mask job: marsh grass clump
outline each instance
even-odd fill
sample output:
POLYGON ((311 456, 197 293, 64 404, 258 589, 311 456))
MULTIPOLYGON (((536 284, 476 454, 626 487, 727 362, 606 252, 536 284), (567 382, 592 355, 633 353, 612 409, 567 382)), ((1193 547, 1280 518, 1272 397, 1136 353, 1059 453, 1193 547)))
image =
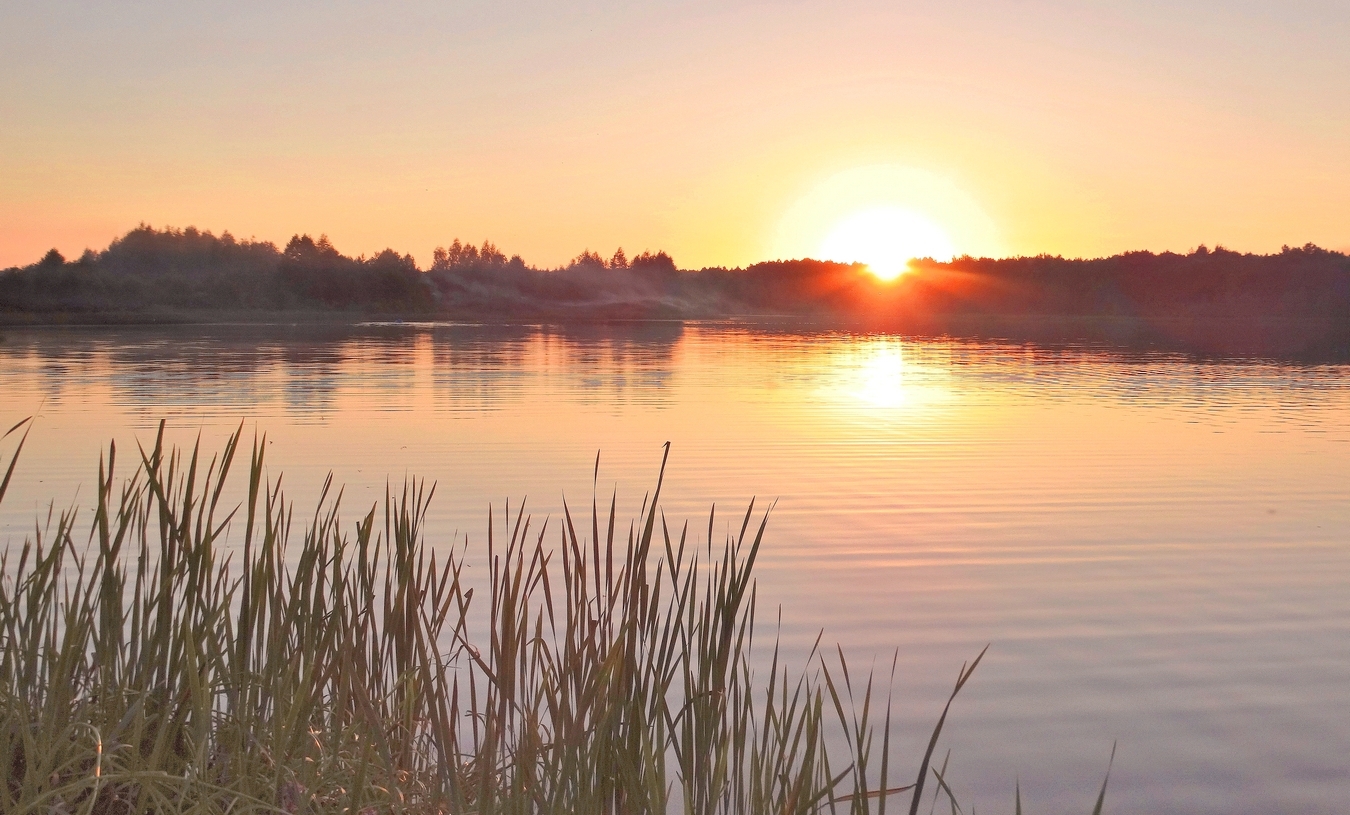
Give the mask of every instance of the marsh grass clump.
MULTIPOLYGON (((216 457, 165 447, 163 424, 152 448, 139 450, 131 476, 119 481, 115 446, 99 462, 96 506, 87 528, 73 510, 58 515, 0 562, 0 811, 13 814, 228 813, 771 813, 916 811, 941 721, 913 787, 895 786, 888 703, 879 729, 871 679, 858 688, 842 662, 797 675, 779 664, 776 645, 768 676, 753 676, 750 659, 755 622, 754 565, 765 527, 751 509, 722 551, 690 543, 687 527, 672 533, 658 507, 660 482, 627 530, 593 500, 588 525, 565 511, 560 528, 534 530, 521 509, 503 530, 489 525, 486 575, 468 580, 464 544, 434 549, 423 540, 422 525, 434 489, 411 480, 347 528, 340 520, 341 493, 326 485, 314 515, 297 519, 277 480, 265 477, 262 439, 252 445, 246 499, 227 507, 227 477, 240 454, 241 432, 234 433, 216 457)), ((20 438, 0 484, 2 500, 23 443, 20 438)))

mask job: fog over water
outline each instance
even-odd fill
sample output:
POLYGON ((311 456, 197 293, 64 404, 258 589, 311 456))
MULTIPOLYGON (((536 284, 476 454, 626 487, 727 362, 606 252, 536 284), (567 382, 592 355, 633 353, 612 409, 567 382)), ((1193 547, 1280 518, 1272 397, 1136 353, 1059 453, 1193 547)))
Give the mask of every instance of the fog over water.
POLYGON ((1115 351, 1102 347, 1045 347, 701 323, 645 322, 583 327, 440 325, 82 329, 6 329, 0 348, 0 424, 37 416, 0 520, 0 545, 21 543, 39 515, 91 498, 99 453, 115 438, 123 472, 163 418, 173 441, 214 448, 236 427, 267 434, 269 467, 306 518, 329 471, 341 485, 349 524, 410 473, 437 482, 427 533, 435 541, 468 538, 470 552, 482 552, 489 511, 525 500, 534 520, 555 532, 565 498, 574 512, 589 513, 597 450, 599 500, 616 491, 620 518, 633 517, 655 482, 664 441, 672 444, 662 502, 668 522, 706 543, 709 507, 717 540, 738 528, 748 503, 773 507, 758 571, 760 637, 770 639, 780 605, 785 650, 798 663, 823 628, 825 644, 841 643, 855 672, 875 666, 883 679, 898 648, 895 696, 903 767, 913 767, 959 666, 990 642, 989 654, 954 707, 941 749, 952 748, 949 779, 965 804, 1010 811, 1015 778, 1031 812, 1090 811, 1113 741, 1120 744, 1107 798, 1111 812, 1338 812, 1350 779, 1350 461, 1350 367, 1115 351))

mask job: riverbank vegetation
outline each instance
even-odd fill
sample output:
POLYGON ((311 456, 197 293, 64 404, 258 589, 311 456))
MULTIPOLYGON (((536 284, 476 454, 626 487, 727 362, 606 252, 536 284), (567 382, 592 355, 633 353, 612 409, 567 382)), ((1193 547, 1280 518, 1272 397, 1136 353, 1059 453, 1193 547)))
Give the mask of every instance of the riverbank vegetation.
POLYGON ((744 268, 683 270, 664 252, 644 252, 630 259, 621 248, 608 258, 588 249, 558 269, 536 269, 486 242, 480 247, 455 242, 434 251, 431 265, 422 270, 411 256, 387 249, 370 258, 343 256, 324 236, 295 235, 285 247, 205 232, 140 226, 102 250, 68 261, 55 250, 31 266, 0 271, 0 321, 11 323, 78 323, 400 319, 583 321, 626 319, 802 319, 922 335, 974 336, 1039 341, 1087 341, 1158 346, 1201 353, 1293 357, 1350 357, 1350 256, 1309 245, 1263 256, 1201 247, 1187 254, 1138 252, 1091 260, 1045 256, 998 259, 961 257, 944 264, 922 259, 896 281, 881 281, 861 266, 804 259, 761 263, 744 268))
MULTIPOLYGON (((93 517, 62 512, 0 561, 0 808, 12 814, 229 813, 725 813, 906 812, 953 795, 934 757, 951 698, 921 758, 894 755, 889 697, 842 661, 815 654, 809 672, 793 671, 773 655, 765 673, 755 673, 756 587, 751 575, 766 527, 750 508, 724 547, 696 542, 687 528, 670 529, 659 508, 660 480, 633 524, 620 525, 614 502, 539 529, 521 509, 488 531, 485 574, 475 574, 466 543, 428 545, 421 532, 434 487, 411 480, 349 526, 340 519, 341 492, 326 486, 314 515, 298 517, 276 480, 265 476, 262 438, 248 448, 237 431, 217 456, 165 448, 162 423, 153 447, 136 450, 130 478, 118 476, 125 455, 111 446, 100 462, 93 517), (246 498, 228 507, 229 473, 248 456, 246 498)), ((0 480, 0 500, 14 475, 21 439, 0 480)), ((979 657, 961 670, 952 698, 972 675, 979 657)))

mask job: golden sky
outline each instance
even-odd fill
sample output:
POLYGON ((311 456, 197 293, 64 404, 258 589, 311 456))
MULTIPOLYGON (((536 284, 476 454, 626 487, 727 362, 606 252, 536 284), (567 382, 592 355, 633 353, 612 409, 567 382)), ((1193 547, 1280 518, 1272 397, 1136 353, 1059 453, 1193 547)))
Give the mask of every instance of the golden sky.
POLYGON ((1258 252, 1311 242, 1342 250, 1350 245, 1350 2, 1071 2, 1060 0, 1013 2, 531 2, 44 2, 18 0, 0 5, 0 267, 33 262, 52 245, 72 257, 139 224, 192 226, 283 243, 293 232, 326 233, 346 254, 372 253, 389 245, 426 263, 437 244, 488 239, 540 267, 561 264, 584 249, 668 250, 682 267, 733 265, 816 251, 834 224, 859 207, 900 206, 942 226, 957 253, 1103 255, 1131 249, 1186 250, 1202 243, 1258 252))

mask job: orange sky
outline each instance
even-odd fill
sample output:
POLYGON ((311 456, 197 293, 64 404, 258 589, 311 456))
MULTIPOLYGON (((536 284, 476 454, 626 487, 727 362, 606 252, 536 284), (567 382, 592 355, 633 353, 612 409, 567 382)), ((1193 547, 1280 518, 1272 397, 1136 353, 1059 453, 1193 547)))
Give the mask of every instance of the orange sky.
POLYGON ((21 0, 0 8, 0 267, 32 262, 53 245, 69 256, 98 247, 139 223, 198 227, 283 242, 294 232, 327 233, 341 251, 356 255, 394 246, 426 263, 437 244, 487 239, 539 266, 559 265, 584 249, 667 249, 682 267, 741 264, 810 250, 853 203, 837 179, 890 179, 856 193, 858 207, 898 202, 943 226, 958 252, 1098 255, 1133 249, 1186 250, 1202 242, 1261 252, 1309 242, 1350 249, 1350 5, 1343 3, 975 2, 585 3, 485 2, 118 4, 21 0))

